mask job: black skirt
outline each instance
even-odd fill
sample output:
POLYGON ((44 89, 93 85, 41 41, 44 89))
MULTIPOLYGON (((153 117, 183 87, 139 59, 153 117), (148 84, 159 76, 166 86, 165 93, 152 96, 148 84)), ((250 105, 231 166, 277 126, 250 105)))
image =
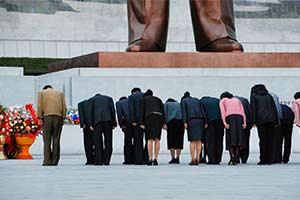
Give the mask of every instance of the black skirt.
POLYGON ((243 119, 241 115, 233 114, 235 115, 230 115, 226 117, 226 121, 229 125, 230 126, 229 129, 226 129, 226 149, 229 150, 229 147, 232 146, 242 146, 242 142, 243 130, 242 126, 243 122, 243 119))
POLYGON ((188 136, 188 140, 189 142, 194 141, 200 140, 203 141, 204 139, 204 121, 200 118, 193 118, 195 119, 190 119, 188 122, 188 130, 187 128, 188 136))
POLYGON ((164 121, 163 116, 159 114, 155 114, 153 113, 147 116, 146 115, 145 122, 145 134, 146 140, 153 139, 161 139, 161 134, 162 128, 164 121))
POLYGON ((167 144, 169 151, 171 148, 178 149, 183 149, 184 137, 184 125, 182 120, 174 119, 173 119, 167 123, 167 144))

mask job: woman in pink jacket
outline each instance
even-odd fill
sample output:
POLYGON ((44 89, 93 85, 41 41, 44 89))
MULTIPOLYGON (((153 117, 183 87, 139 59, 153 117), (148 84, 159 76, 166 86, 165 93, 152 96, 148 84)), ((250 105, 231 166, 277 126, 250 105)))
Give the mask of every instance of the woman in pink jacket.
POLYGON ((300 92, 296 92, 294 95, 294 99, 295 99, 293 103, 293 109, 295 116, 296 122, 296 126, 299 127, 300 127, 300 92))
POLYGON ((222 120, 226 129, 226 149, 229 150, 230 156, 230 160, 228 164, 229 165, 236 165, 238 161, 240 148, 242 147, 242 137, 243 131, 246 127, 246 119, 244 110, 242 104, 239 99, 235 98, 232 94, 228 92, 225 92, 221 94, 221 100, 219 104, 221 112, 222 120))

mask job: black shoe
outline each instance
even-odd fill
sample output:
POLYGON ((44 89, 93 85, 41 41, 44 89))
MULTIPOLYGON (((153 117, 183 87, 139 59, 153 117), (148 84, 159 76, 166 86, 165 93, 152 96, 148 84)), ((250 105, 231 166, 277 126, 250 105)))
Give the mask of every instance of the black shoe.
POLYGON ((266 163, 261 161, 256 164, 258 165, 266 165, 266 163))
POLYGON ((228 163, 228 165, 233 165, 233 160, 230 160, 228 163))
POLYGON ((286 164, 288 164, 289 161, 285 160, 281 163, 286 164))
POLYGON ((200 161, 201 164, 203 164, 207 163, 206 159, 204 158, 203 157, 200 161))
POLYGON ((172 158, 169 162, 169 164, 175 164, 176 163, 176 159, 174 158, 172 158))
POLYGON ((100 166, 104 164, 102 163, 95 163, 94 165, 100 166))
POLYGON ((87 163, 84 164, 86 165, 94 165, 94 163, 87 162, 87 163))
POLYGON ((154 161, 150 160, 147 162, 147 166, 152 166, 153 162, 154 161))
POLYGON ((154 159, 153 161, 153 165, 156 166, 158 166, 158 162, 157 159, 154 159))
POLYGON ((55 166, 52 164, 42 164, 42 166, 55 166))
POLYGON ((237 161, 235 160, 233 160, 232 163, 232 165, 237 165, 237 161))
POLYGON ((180 159, 178 158, 175 159, 175 164, 180 164, 180 159))

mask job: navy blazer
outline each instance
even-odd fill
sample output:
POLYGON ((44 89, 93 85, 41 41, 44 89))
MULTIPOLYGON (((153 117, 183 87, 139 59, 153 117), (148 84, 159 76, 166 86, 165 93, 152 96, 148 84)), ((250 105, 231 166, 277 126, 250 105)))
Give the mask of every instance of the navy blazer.
POLYGON ((208 124, 209 123, 215 120, 222 120, 221 115, 221 113, 219 105, 220 100, 217 98, 211 97, 205 96, 207 97, 203 97, 200 99, 200 103, 203 104, 203 105, 205 112, 207 120, 208 124))
POLYGON ((130 123, 140 123, 141 121, 140 103, 142 96, 143 98, 143 93, 141 92, 139 92, 129 96, 128 101, 129 109, 130 123))
POLYGON ((91 125, 91 113, 90 115, 91 111, 88 109, 90 109, 89 102, 90 104, 89 100, 85 100, 78 103, 78 112, 80 120, 80 126, 82 129, 84 125, 88 127, 91 125))
POLYGON ((281 121, 284 122, 293 123, 294 121, 295 116, 293 111, 289 106, 282 104, 280 104, 282 111, 282 116, 281 121))
POLYGON ((190 120, 194 118, 200 118, 204 120, 206 124, 207 120, 202 102, 201 104, 198 98, 190 97, 191 96, 184 98, 181 102, 181 103, 183 118, 184 123, 186 123, 190 120))
POLYGON ((108 96, 98 94, 93 97, 90 100, 91 103, 89 104, 91 108, 90 110, 91 110, 92 121, 91 125, 94 126, 101 122, 110 122, 114 125, 112 126, 116 126, 116 120, 114 103, 112 98, 108 96))
POLYGON ((121 100, 117 102, 116 101, 116 106, 118 121, 119 126, 122 128, 124 126, 125 126, 130 123, 129 118, 130 120, 129 112, 128 99, 123 99, 121 100))
POLYGON ((247 98, 242 97, 238 96, 234 96, 239 99, 241 103, 242 103, 246 118, 246 122, 252 126, 253 124, 251 109, 251 106, 247 98))

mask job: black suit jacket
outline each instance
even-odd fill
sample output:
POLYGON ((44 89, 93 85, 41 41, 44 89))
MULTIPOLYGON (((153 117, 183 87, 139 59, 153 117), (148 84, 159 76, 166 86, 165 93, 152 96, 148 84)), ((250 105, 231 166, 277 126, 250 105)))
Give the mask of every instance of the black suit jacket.
POLYGON ((128 99, 123 99, 121 100, 117 102, 116 101, 116 106, 118 121, 118 123, 121 129, 124 126, 128 125, 130 123, 129 118, 130 120, 129 112, 128 99))
POLYGON ((140 103, 141 98, 143 97, 143 93, 141 92, 140 92, 129 96, 128 100, 129 110, 130 119, 130 123, 140 123, 141 121, 140 103))
POLYGON ((115 112, 114 103, 112 98, 108 96, 98 94, 93 97, 90 100, 91 103, 89 104, 91 108, 91 116, 92 121, 91 125, 94 126, 101 122, 111 122, 113 126, 116 126, 116 119, 115 112))
POLYGON ((141 99, 141 124, 144 124, 145 120, 146 117, 152 113, 156 112, 161 114, 164 120, 165 118, 164 106, 163 104, 160 98, 159 98, 155 96, 146 96, 141 99))
POLYGON ((78 110, 80 121, 80 126, 82 129, 84 125, 88 127, 89 126, 91 126, 91 110, 88 109, 90 109, 89 102, 90 104, 89 100, 85 100, 83 101, 78 103, 78 110))

